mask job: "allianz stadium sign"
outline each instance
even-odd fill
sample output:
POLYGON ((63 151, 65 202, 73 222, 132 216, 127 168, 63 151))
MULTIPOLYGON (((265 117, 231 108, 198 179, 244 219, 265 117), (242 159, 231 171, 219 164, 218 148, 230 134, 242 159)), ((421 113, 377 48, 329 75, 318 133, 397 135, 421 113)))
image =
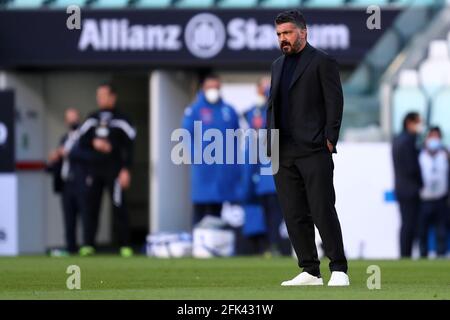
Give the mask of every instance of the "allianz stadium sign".
MULTIPOLYGON (((101 65, 110 66, 128 64, 140 66, 212 66, 217 65, 240 66, 244 64, 250 67, 270 64, 280 53, 277 42, 273 21, 278 11, 274 10, 218 10, 210 11, 180 10, 84 10, 80 11, 82 23, 80 30, 68 30, 65 24, 67 14, 63 11, 0 11, 0 41, 6 50, 0 51, 0 66, 7 67, 74 65, 101 65)), ((311 44, 328 52, 336 57, 339 62, 354 64, 361 60, 393 21, 399 10, 383 10, 382 30, 370 30, 365 27, 367 16, 364 10, 303 10, 304 13, 308 22, 308 39, 311 44)))
MULTIPOLYGON (((130 24, 129 19, 88 19, 84 21, 78 45, 79 51, 177 51, 185 45, 193 56, 204 59, 212 58, 221 52, 225 46, 232 51, 250 50, 257 51, 273 50, 278 48, 275 27, 271 24, 260 24, 253 18, 246 19, 235 17, 225 26, 217 16, 209 13, 201 13, 192 17, 184 28, 179 24, 157 25, 149 25, 130 24)), ((329 24, 327 25, 316 25, 308 26, 309 40, 311 44, 326 50, 348 50, 350 46, 350 30, 346 24, 329 24)))

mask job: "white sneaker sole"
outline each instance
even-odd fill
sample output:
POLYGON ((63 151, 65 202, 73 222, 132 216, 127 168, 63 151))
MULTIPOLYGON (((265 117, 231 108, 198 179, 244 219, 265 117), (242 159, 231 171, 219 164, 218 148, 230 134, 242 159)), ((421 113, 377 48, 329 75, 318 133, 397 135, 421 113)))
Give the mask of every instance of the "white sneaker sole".
POLYGON ((281 283, 281 286, 319 286, 323 285, 323 281, 321 278, 319 282, 319 280, 312 282, 303 283, 299 284, 297 283, 293 283, 285 282, 281 283))
POLYGON ((328 284, 328 286, 333 287, 343 287, 351 285, 348 283, 344 283, 346 284, 328 284))

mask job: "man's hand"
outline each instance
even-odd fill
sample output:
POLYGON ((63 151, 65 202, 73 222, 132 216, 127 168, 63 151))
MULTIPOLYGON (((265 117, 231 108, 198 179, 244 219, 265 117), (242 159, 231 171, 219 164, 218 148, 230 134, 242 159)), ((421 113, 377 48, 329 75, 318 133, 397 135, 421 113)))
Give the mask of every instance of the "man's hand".
POLYGON ((330 153, 332 153, 334 148, 333 144, 327 139, 327 146, 330 153))
POLYGON ((54 163, 58 161, 65 156, 64 148, 63 147, 59 147, 59 148, 53 150, 49 153, 48 160, 50 163, 54 163))
POLYGON ((48 162, 53 163, 58 161, 59 157, 57 150, 53 150, 49 153, 48 158, 48 162))
POLYGON ((68 157, 69 153, 64 147, 60 147, 58 150, 58 151, 60 155, 60 157, 64 158, 68 157))
POLYGON ((112 151, 112 147, 110 143, 105 139, 99 138, 94 138, 93 143, 93 145, 94 149, 100 152, 105 153, 109 153, 112 151))
POLYGON ((128 169, 124 168, 119 172, 118 179, 119 183, 122 189, 126 190, 127 189, 130 187, 131 179, 131 177, 128 169))

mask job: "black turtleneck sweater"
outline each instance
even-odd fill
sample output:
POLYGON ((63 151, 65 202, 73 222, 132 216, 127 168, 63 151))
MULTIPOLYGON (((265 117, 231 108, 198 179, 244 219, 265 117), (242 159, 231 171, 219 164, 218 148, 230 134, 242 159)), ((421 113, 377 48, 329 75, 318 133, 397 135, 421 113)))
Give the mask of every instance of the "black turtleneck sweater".
POLYGON ((291 55, 286 55, 284 61, 280 81, 279 89, 277 95, 277 104, 278 108, 274 109, 277 111, 276 117, 277 121, 277 126, 280 130, 280 138, 283 140, 292 140, 292 136, 290 130, 289 121, 290 123, 290 116, 289 87, 295 70, 301 58, 303 50, 299 52, 291 55))

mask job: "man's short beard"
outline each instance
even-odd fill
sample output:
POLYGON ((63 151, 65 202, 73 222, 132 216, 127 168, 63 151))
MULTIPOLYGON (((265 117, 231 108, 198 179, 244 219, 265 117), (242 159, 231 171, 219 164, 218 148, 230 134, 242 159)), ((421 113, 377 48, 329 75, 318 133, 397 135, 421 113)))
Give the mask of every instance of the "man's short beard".
POLYGON ((286 52, 282 49, 283 54, 287 55, 291 55, 297 53, 302 46, 302 40, 300 38, 295 41, 295 43, 291 46, 292 50, 293 51, 286 52))

